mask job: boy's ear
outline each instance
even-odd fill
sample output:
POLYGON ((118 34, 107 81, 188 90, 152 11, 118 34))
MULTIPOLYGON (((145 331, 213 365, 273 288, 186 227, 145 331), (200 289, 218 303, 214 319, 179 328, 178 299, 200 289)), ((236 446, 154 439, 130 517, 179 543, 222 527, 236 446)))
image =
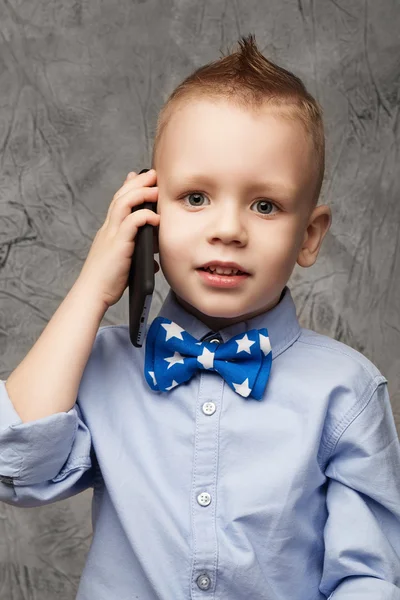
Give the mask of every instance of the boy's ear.
POLYGON ((297 263, 301 266, 306 268, 312 266, 315 262, 319 253, 323 239, 330 227, 332 219, 331 210, 327 205, 320 205, 314 209, 309 221, 304 237, 303 244, 297 258, 297 263))

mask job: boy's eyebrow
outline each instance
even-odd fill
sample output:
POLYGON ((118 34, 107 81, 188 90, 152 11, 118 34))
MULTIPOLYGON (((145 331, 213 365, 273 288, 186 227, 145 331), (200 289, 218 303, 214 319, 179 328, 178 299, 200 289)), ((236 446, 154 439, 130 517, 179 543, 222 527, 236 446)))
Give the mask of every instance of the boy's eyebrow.
MULTIPOLYGON (((284 182, 276 181, 277 182, 265 181, 259 181, 257 182, 253 182, 246 186, 247 189, 256 193, 268 191, 274 193, 282 194, 290 199, 297 195, 298 191, 295 187, 291 186, 284 182)), ((210 186, 210 187, 215 186, 215 180, 211 177, 205 174, 193 174, 189 176, 180 176, 176 178, 171 177, 170 179, 174 184, 175 182, 187 186, 204 183, 210 186)))

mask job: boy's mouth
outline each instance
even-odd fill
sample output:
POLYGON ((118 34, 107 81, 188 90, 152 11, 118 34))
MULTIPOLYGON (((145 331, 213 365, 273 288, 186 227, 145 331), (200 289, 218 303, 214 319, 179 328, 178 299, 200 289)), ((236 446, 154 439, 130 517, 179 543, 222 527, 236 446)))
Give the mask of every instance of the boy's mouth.
POLYGON ((198 267, 198 270, 206 271, 215 275, 233 276, 236 275, 249 275, 249 273, 240 265, 236 263, 224 263, 218 262, 214 263, 210 262, 198 267))
POLYGON ((201 267, 200 266, 199 270, 208 272, 214 275, 227 276, 234 276, 247 274, 246 272, 240 271, 236 269, 217 269, 210 267, 205 268, 201 267))
POLYGON ((212 270, 212 266, 210 267, 200 267, 196 269, 199 273, 200 277, 207 286, 230 289, 242 286, 250 275, 248 273, 231 268, 229 274, 224 268, 225 273, 217 273, 218 269, 212 270))

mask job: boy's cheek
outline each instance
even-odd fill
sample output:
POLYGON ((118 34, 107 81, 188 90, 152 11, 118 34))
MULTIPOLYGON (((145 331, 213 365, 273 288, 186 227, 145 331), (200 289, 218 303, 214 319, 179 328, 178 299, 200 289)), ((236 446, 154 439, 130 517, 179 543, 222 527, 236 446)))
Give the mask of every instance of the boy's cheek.
POLYGON ((189 252, 194 241, 195 232, 190 223, 183 222, 180 215, 167 210, 161 216, 157 234, 157 240, 159 252, 163 252, 164 256, 167 257, 182 256, 182 252, 189 252))
POLYGON ((177 261, 182 257, 182 246, 176 243, 176 234, 174 233, 166 237, 162 235, 162 231, 159 237, 157 246, 159 255, 161 261, 163 258, 164 264, 176 265, 177 261))

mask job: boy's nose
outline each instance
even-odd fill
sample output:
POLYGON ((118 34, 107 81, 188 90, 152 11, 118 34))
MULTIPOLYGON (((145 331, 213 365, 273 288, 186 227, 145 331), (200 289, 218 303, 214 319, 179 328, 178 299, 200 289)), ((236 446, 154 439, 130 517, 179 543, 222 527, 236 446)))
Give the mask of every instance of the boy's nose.
POLYGON ((229 210, 225 209, 220 211, 219 214, 215 215, 211 222, 208 232, 209 241, 219 240, 226 244, 234 242, 241 245, 247 244, 248 234, 240 212, 236 210, 229 210))

